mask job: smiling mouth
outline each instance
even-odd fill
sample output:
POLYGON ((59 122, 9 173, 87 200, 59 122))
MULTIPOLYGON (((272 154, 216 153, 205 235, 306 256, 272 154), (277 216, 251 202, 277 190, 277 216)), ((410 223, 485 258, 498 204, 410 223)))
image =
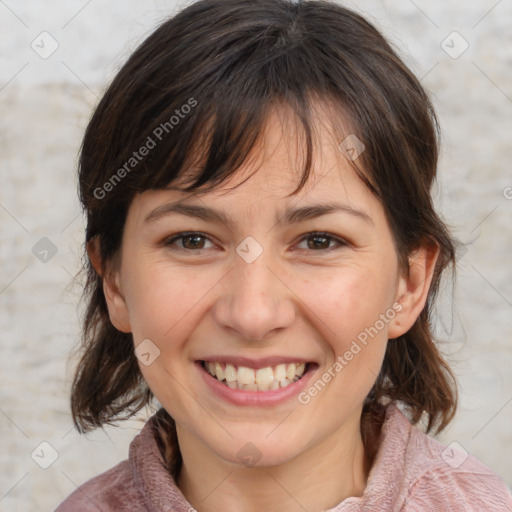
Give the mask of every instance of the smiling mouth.
POLYGON ((214 378, 228 387, 234 389, 249 391, 272 391, 284 388, 302 378, 310 369, 312 365, 311 363, 294 363, 280 364, 273 366, 264 367, 256 370, 251 368, 218 362, 212 361, 201 361, 202 368, 214 378))

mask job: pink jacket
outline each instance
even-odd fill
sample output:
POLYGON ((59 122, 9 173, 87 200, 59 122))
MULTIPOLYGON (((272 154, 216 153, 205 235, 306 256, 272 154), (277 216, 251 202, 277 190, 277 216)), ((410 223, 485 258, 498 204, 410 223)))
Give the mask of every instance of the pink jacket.
MULTIPOLYGON (((379 450, 371 470, 363 496, 347 498, 327 512, 421 511, 480 512, 512 511, 512 495, 503 481, 486 466, 453 442, 447 447, 422 432, 408 421, 395 404, 390 404, 387 410, 379 450)), ((130 444, 128 459, 83 484, 61 503, 55 512, 109 512, 114 511, 137 512, 194 512, 195 510, 187 501, 168 472, 164 469, 162 456, 156 443, 152 416, 146 423, 141 431, 130 444)))

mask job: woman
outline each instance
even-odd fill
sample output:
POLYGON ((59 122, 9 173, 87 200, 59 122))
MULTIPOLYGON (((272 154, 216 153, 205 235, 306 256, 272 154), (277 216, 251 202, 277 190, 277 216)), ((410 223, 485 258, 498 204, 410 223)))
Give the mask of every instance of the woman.
POLYGON ((129 459, 86 483, 63 502, 56 511, 87 510, 310 511, 331 510, 512 510, 512 497, 500 477, 456 445, 444 446, 421 431, 441 431, 456 414, 456 386, 451 371, 436 348, 431 330, 431 308, 444 270, 454 263, 453 240, 433 208, 430 191, 436 175, 438 148, 436 116, 425 91, 378 31, 361 16, 332 2, 199 0, 160 26, 134 53, 112 82, 92 117, 83 141, 79 174, 81 199, 87 215, 88 309, 84 324, 83 354, 74 379, 71 406, 76 427, 82 432, 132 415, 156 398, 161 406, 130 445, 129 459))

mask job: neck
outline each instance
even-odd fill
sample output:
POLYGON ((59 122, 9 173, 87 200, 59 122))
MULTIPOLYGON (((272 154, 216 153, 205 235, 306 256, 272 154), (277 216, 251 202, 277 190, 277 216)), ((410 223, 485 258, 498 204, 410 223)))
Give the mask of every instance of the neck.
POLYGON ((359 427, 359 415, 352 420, 350 425, 345 425, 318 444, 280 465, 264 467, 248 467, 225 460, 214 453, 190 432, 177 426, 178 439, 183 461, 177 484, 188 501, 200 512, 212 512, 220 510, 227 512, 273 510, 284 512, 295 512, 300 510, 317 511, 332 508, 348 497, 363 495, 371 464, 365 453, 359 427))

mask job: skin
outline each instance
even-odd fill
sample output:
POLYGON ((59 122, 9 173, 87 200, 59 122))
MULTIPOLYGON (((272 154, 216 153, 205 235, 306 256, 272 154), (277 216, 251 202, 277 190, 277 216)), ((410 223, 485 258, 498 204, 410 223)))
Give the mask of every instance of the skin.
MULTIPOLYGON (((112 323, 121 331, 133 333, 135 347, 147 338, 159 348, 160 354, 148 367, 139 362, 141 372, 157 399, 175 420, 184 464, 177 483, 188 501, 199 511, 317 511, 331 508, 349 496, 362 496, 370 468, 360 436, 360 417, 364 399, 374 383, 383 359, 387 343, 409 330, 425 304, 438 251, 422 248, 410 256, 410 271, 407 277, 400 270, 393 237, 382 207, 337 149, 337 139, 322 122, 313 176, 298 196, 284 197, 295 189, 299 177, 294 168, 298 149, 287 138, 295 133, 284 111, 275 109, 267 121, 257 172, 236 189, 227 190, 250 175, 254 162, 243 167, 222 187, 188 202, 221 210, 232 218, 233 226, 170 213, 148 223, 145 219, 158 206, 188 197, 177 190, 146 191, 134 198, 127 217, 118 266, 104 275, 104 289, 112 323), (364 329, 374 325, 380 316, 396 304, 402 307, 375 337, 306 405, 293 398, 274 406, 237 406, 213 394, 200 377, 194 361, 218 354, 258 358, 266 356, 295 356, 319 363, 312 383, 323 375, 364 329), (296 206, 337 202, 364 212, 371 221, 341 211, 293 224, 276 225, 274 217, 290 204, 296 206), (254 238, 264 251, 253 263, 246 263, 235 250, 248 235, 254 238), (250 441, 262 456, 254 467, 245 467, 236 453, 250 441), (172 235, 185 231, 200 231, 211 239, 178 240, 172 245, 164 244, 172 235), (304 237, 314 230, 330 233, 331 239, 304 237)), ((96 243, 89 243, 89 255, 98 272, 103 273, 96 243)))

